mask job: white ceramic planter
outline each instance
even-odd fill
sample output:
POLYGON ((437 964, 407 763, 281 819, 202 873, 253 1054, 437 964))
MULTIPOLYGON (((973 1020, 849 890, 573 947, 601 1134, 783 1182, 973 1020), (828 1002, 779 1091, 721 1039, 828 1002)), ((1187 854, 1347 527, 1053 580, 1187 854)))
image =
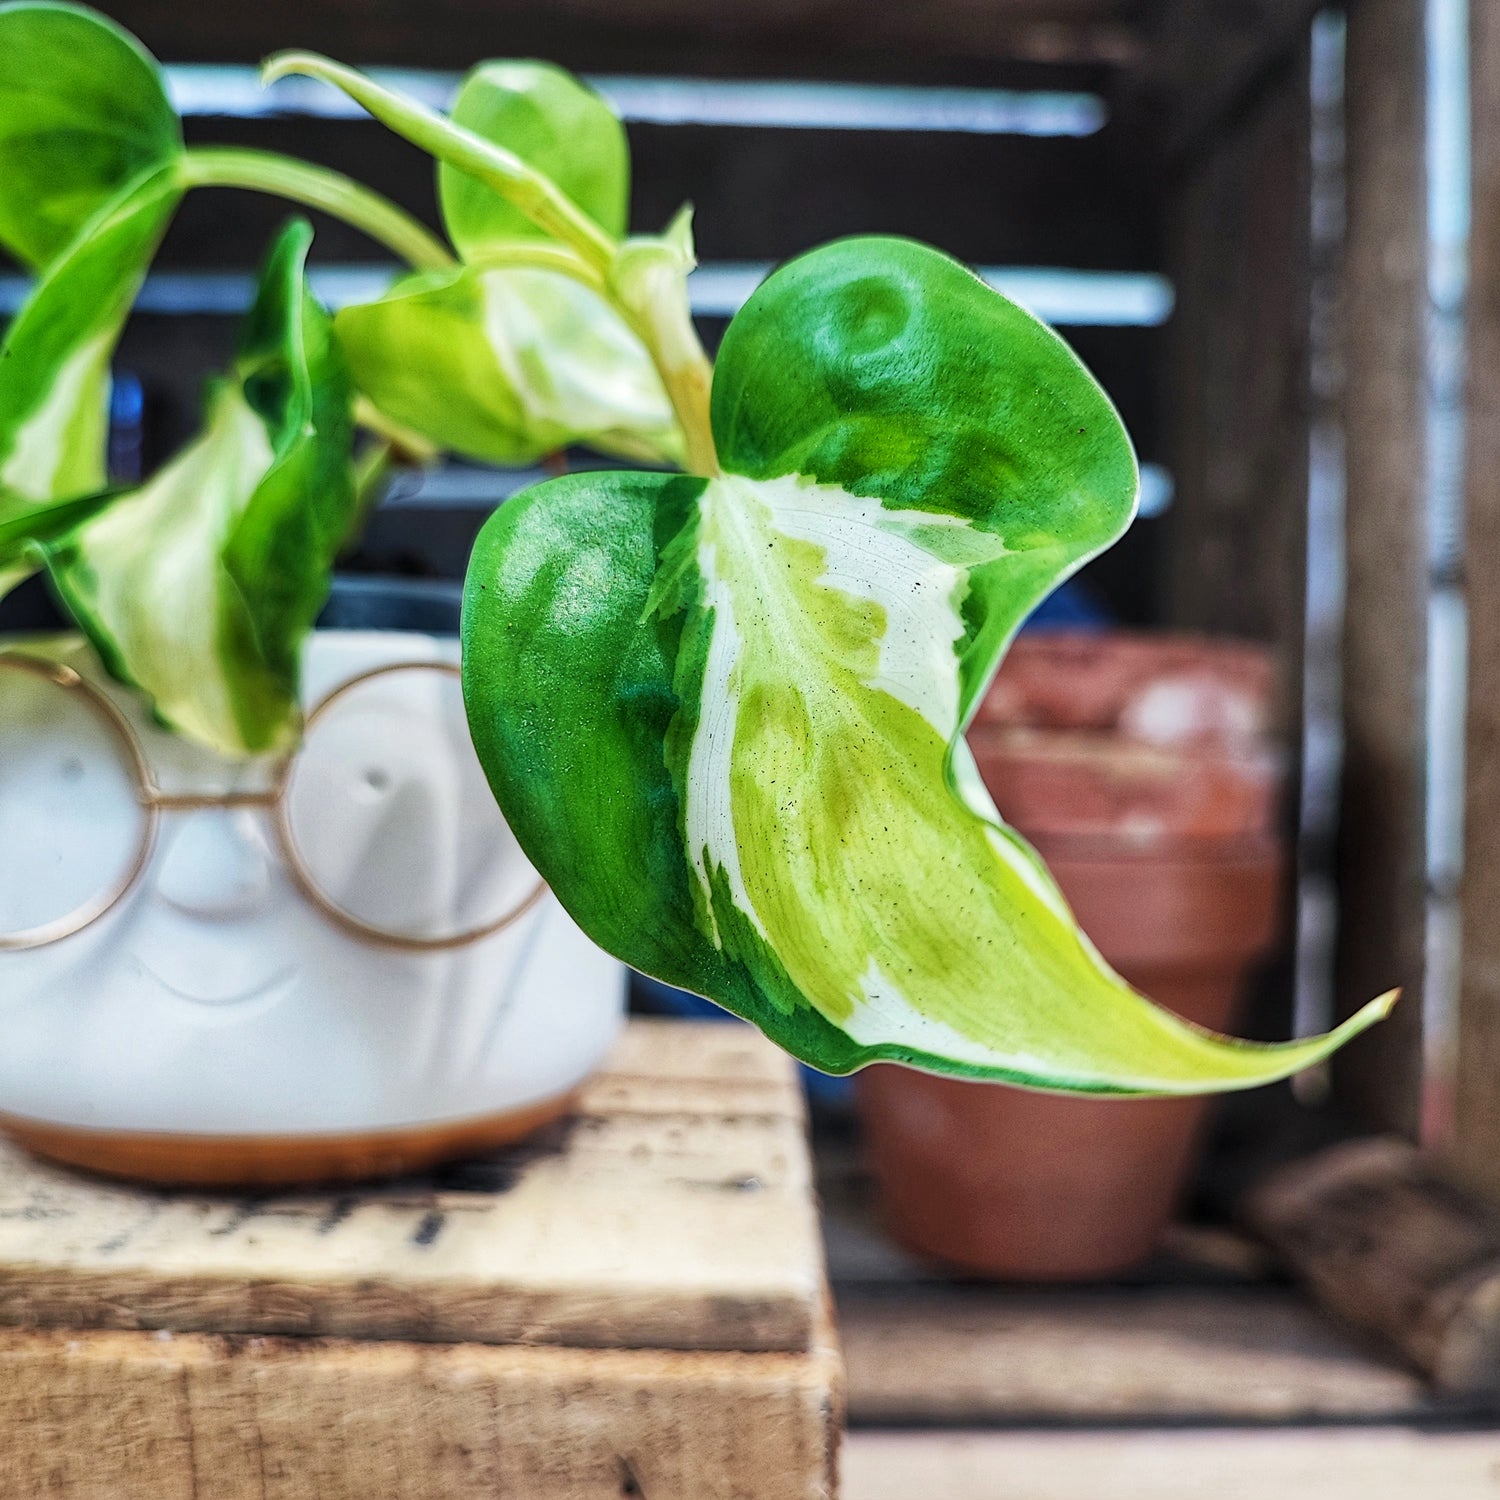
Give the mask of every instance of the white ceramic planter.
MULTIPOLYGON (((515 1137, 565 1109, 568 1096, 602 1060, 623 1021, 626 971, 584 937, 549 892, 502 930, 469 945, 435 951, 405 951, 355 937, 305 898, 279 851, 271 811, 258 807, 166 809, 142 877, 105 916, 60 942, 0 955, 0 1124, 37 1150, 101 1170, 173 1181, 271 1182, 360 1175, 413 1166, 515 1137)), ((105 690, 138 735, 157 787, 171 796, 220 795, 264 783, 269 768, 225 762, 152 725, 134 695, 107 682, 88 649, 74 638, 51 651, 105 690)), ((455 658, 454 642, 411 634, 319 631, 308 644, 304 674, 309 705, 350 677, 388 663, 455 658)), ((414 705, 394 790, 417 778, 419 817, 447 807, 448 752, 425 754, 420 705, 414 705)), ((43 825, 28 800, 43 794, 15 772, 0 765, 0 858, 10 798, 12 839, 43 825)), ((453 883, 447 824, 414 840, 411 879, 453 883)), ((511 840, 506 879, 524 893, 536 877, 511 840)), ((349 778, 365 776, 367 745, 349 746, 349 778)), ((333 818, 333 795, 302 808, 303 819, 333 818)), ((359 883, 365 862, 352 858, 345 879, 359 883)), ((391 776, 383 772, 369 783, 389 797, 391 776)))

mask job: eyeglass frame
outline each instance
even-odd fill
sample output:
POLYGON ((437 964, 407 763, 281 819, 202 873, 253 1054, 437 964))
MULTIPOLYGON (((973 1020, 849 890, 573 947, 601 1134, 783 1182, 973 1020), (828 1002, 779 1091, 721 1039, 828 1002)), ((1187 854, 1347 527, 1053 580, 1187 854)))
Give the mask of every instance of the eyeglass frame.
MULTIPOLYGON (((440 952, 474 944, 509 927, 539 902, 549 889, 541 878, 520 902, 489 923, 452 935, 426 938, 389 933, 343 910, 319 889, 292 833, 288 793, 302 745, 285 754, 273 768, 269 787, 262 791, 214 793, 166 793, 159 787, 141 739, 118 704, 74 668, 20 651, 0 651, 0 668, 18 669, 80 695, 84 703, 108 725, 124 748, 145 820, 136 856, 115 884, 65 917, 13 934, 0 933, 0 953, 30 951, 56 943, 87 929, 119 904, 142 879, 155 852, 163 812, 250 808, 266 813, 274 830, 279 854, 301 896, 326 918, 353 938, 405 952, 440 952)), ((458 678, 461 669, 446 660, 389 663, 360 672, 332 689, 303 717, 303 737, 346 694, 372 680, 407 671, 435 671, 458 678)))

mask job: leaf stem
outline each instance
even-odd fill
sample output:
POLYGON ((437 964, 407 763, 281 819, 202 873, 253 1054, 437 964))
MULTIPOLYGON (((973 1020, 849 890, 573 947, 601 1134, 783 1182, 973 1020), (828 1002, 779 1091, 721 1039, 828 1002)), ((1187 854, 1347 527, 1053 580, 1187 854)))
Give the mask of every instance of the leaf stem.
POLYGON ((585 261, 567 246, 548 241, 534 240, 515 240, 488 246, 468 262, 478 271, 509 268, 527 268, 551 270, 568 276, 607 298, 609 294, 605 277, 592 265, 585 261))
POLYGON ((262 66, 262 81, 267 84, 294 73, 314 77, 339 88, 387 126, 431 154, 485 183, 524 213, 541 229, 568 245, 601 274, 607 273, 616 248, 615 240, 548 178, 511 152, 458 125, 416 101, 383 87, 359 72, 314 53, 284 52, 267 59, 262 66))
POLYGON ((181 179, 185 187, 219 186, 243 188, 276 195, 328 213, 356 227, 418 269, 441 269, 456 265, 455 257, 437 236, 399 206, 351 178, 327 168, 275 153, 245 148, 190 148, 180 160, 181 179))
MULTIPOLYGON (((512 152, 460 126, 444 116, 346 66, 312 52, 284 52, 265 60, 260 74, 265 85, 293 74, 314 77, 341 90, 386 126, 440 160, 485 184, 523 213, 557 244, 508 244, 475 264, 535 265, 568 275, 597 291, 625 318, 649 352, 684 433, 689 471, 709 477, 720 473, 708 414, 712 368, 693 327, 681 267, 682 251, 665 240, 619 243, 545 175, 512 152), (622 276, 622 260, 634 260, 641 270, 622 276), (672 249, 678 249, 677 264, 672 265, 672 249)), ((673 230, 685 234, 686 220, 673 230)))
POLYGON ((698 339, 684 295, 668 292, 635 309, 616 296, 613 300, 650 355, 685 436, 687 472, 705 477, 717 477, 721 472, 710 420, 712 365, 698 339))

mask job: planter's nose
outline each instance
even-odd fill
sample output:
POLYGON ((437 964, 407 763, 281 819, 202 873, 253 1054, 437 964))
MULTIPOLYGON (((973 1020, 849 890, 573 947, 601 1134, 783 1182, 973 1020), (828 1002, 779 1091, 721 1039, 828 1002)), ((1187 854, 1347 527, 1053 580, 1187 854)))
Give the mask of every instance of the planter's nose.
POLYGON ((253 814, 244 810, 214 808, 183 816, 159 865, 157 888, 162 898, 186 914, 210 919, 243 916, 264 905, 271 887, 271 859, 263 834, 253 814))

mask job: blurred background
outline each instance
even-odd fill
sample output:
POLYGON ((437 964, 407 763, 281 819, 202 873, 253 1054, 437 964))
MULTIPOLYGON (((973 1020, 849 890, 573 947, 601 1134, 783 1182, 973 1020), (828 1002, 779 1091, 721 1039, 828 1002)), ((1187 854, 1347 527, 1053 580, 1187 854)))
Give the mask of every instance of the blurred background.
MULTIPOLYGON (((1105 1204, 1187 1195, 1119 1265, 1043 1245, 1007 1264, 914 1244, 933 1206, 900 1204, 899 1178, 931 1170, 887 1138, 883 1179, 904 1251, 880 1228, 854 1097, 849 1085, 812 1081, 832 1268, 846 1317, 855 1422, 1177 1418, 1242 1421, 1431 1416, 1429 1391, 1292 1300, 1266 1247, 1237 1228, 1243 1191, 1276 1140, 1380 1129, 1449 1153, 1471 1185, 1500 1186, 1493 981, 1466 974, 1460 948, 1466 665, 1465 504, 1488 506, 1465 410, 1493 416, 1465 368, 1494 311, 1469 300, 1471 166, 1489 161, 1488 115, 1470 131, 1470 78, 1500 77, 1500 37, 1469 0, 1359 0, 1346 10, 1299 0, 754 0, 708 6, 686 0, 272 0, 216 6, 117 0, 104 7, 165 60, 189 140, 280 148, 346 170, 437 224, 431 164, 330 90, 300 81, 261 91, 255 61, 284 46, 325 50, 441 107, 470 63, 489 56, 541 56, 586 74, 626 120, 634 158, 633 227, 654 232, 690 201, 701 263, 690 288, 709 351, 738 306, 776 262, 833 236, 872 231, 919 236, 956 255, 1062 332, 1118 404, 1142 460, 1141 516, 1126 538, 1042 609, 1036 626, 1070 631, 1018 660, 974 741, 1001 808, 1074 874, 1063 880, 1108 955, 1156 994, 1211 973, 1224 1007, 1209 1019, 1261 1038, 1319 1029, 1383 988, 1404 986, 1397 1016, 1327 1073, 1225 1107, 1193 1176, 1195 1114, 1179 1119, 1168 1155, 1132 1157, 1105 1204), (1280 1329, 1211 1377, 1192 1364, 1137 1409, 1105 1380, 1089 1398, 1062 1376, 1027 1395, 1004 1377, 996 1330, 1040 1317, 1037 1348, 1128 1316, 1117 1307, 962 1300, 975 1275, 1083 1278, 1179 1298, 1120 1365, 1140 1371, 1161 1348, 1199 1345, 1206 1327, 1280 1329), (1165 731, 1149 710, 1164 690, 1192 701, 1165 731)), ((228 354, 257 260, 284 207, 245 193, 193 194, 174 222, 120 353, 113 466, 121 476, 152 469, 195 428, 202 377, 228 354)), ((330 621, 446 628, 474 534, 492 508, 543 473, 602 461, 573 451, 520 475, 452 463, 399 480, 346 565, 330 621)), ((967 1125, 954 1150, 992 1129, 1002 1156, 1025 1131, 1058 1148, 1036 1167, 1058 1202, 1103 1192, 1093 1171, 1113 1123, 1075 1135, 1072 1119, 967 1125)), ((333 306, 378 292, 393 268, 347 225, 318 222, 313 286, 333 306)), ((6 602, 0 629, 41 621, 51 608, 35 583, 6 602)), ((1471 934, 1493 928, 1493 889, 1470 889, 1471 934)), ((642 983, 640 1009, 691 1011, 693 1001, 642 983)), ((0 313, 15 309, 26 290, 19 273, 0 275, 0 313)), ((949 1106, 873 1099, 865 1113, 949 1106)))

